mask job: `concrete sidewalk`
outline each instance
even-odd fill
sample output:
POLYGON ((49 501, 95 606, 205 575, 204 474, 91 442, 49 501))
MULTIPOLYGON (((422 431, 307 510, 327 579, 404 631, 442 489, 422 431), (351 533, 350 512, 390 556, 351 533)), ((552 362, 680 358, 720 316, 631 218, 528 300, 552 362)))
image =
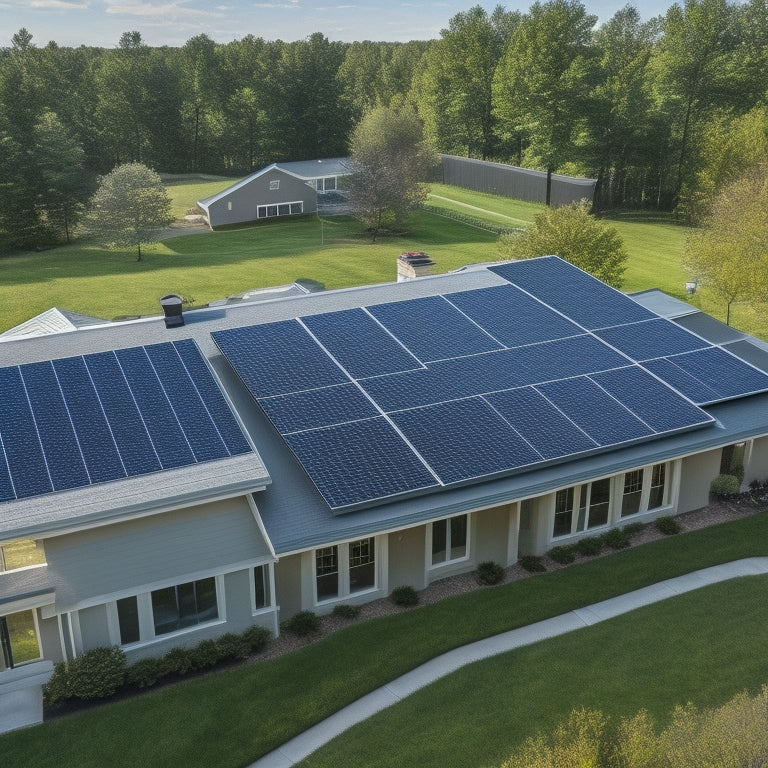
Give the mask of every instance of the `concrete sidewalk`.
POLYGON ((354 702, 255 762, 248 768, 287 768, 302 760, 342 732, 440 678, 468 664, 552 637, 601 622, 647 605, 715 583, 741 577, 768 573, 768 557, 745 559, 701 570, 665 581, 549 619, 487 638, 453 650, 435 658, 354 702))

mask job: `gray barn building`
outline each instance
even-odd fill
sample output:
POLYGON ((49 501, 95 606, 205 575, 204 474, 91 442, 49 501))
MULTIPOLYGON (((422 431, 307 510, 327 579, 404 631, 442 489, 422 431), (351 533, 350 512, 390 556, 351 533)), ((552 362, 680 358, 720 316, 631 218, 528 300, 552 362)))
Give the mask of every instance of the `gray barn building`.
POLYGON ((274 163, 247 177, 217 194, 199 201, 197 205, 202 209, 211 228, 260 220, 268 218, 316 213, 318 206, 318 197, 341 189, 340 182, 347 173, 348 158, 333 158, 317 160, 274 163))

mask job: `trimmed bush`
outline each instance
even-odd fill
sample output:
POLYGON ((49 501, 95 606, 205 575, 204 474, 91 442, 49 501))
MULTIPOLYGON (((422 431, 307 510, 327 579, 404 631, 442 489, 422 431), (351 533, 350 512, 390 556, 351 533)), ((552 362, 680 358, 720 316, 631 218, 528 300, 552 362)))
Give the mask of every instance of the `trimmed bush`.
POLYGON ((392 602, 400 606, 412 606, 418 604, 418 596, 415 590, 412 586, 406 585, 394 588, 389 596, 392 602))
POLYGON ((613 528, 602 534, 600 538, 603 544, 615 550, 627 548, 630 546, 630 536, 625 529, 613 528))
POLYGON ((360 614, 360 606, 347 604, 341 604, 335 606, 332 613, 336 616, 348 619, 354 619, 360 614))
POLYGON ((550 549, 547 554, 554 561, 560 564, 566 565, 574 562, 575 558, 574 548, 571 546, 557 546, 550 549))
POLYGON ((504 570, 501 565, 493 561, 485 561, 478 564, 476 573, 480 583, 486 585, 494 585, 499 583, 502 579, 504 575, 504 570))
POLYGON ((216 638, 215 642, 219 653, 220 660, 231 659, 246 659, 250 654, 250 644, 240 635, 232 633, 226 633, 216 638))
POLYGON ((712 482, 710 488, 711 492, 717 497, 721 499, 731 498, 740 494, 740 481, 737 476, 726 474, 720 474, 712 482))
POLYGON ((299 636, 305 636, 317 632, 320 627, 320 619, 314 612, 308 611, 301 611, 289 619, 284 622, 282 626, 287 630, 299 636))
POLYGON ((167 652, 163 658, 163 663, 166 669, 166 674, 171 674, 186 675, 193 667, 192 651, 179 647, 174 647, 167 652))
POLYGON ((520 558, 520 564, 525 570, 534 573, 546 571, 546 567, 542 562, 540 557, 531 555, 527 555, 520 558))
POLYGON ((67 665, 65 662, 59 662, 54 664, 54 669, 53 674, 48 683, 44 684, 42 689, 45 703, 49 705, 71 698, 67 665))
POLYGON ((574 544, 574 548, 581 556, 594 556, 600 553, 602 549, 602 543, 599 537, 593 537, 595 536, 581 539, 574 544))
POLYGON ((216 665, 221 659, 220 650, 215 640, 208 639, 202 641, 194 648, 190 652, 190 656, 192 663, 193 669, 201 669, 216 665))
POLYGON ((127 666, 125 653, 118 647, 99 647, 87 651, 80 656, 67 663, 68 683, 71 697, 88 700, 108 697, 115 693, 123 684, 125 679, 127 666))
POLYGON ((140 689, 153 686, 161 679, 168 674, 168 669, 161 658, 145 658, 137 661, 127 669, 126 676, 126 682, 129 686, 140 689))
POLYGON ((679 533, 681 529, 678 521, 672 517, 666 516, 656 519, 655 524, 658 530, 665 535, 673 535, 679 533))
POLYGON ((634 522, 623 526, 622 530, 630 537, 640 532, 644 529, 646 524, 641 522, 634 522))
POLYGON ((257 625, 253 625, 244 631, 242 634, 243 639, 248 643, 251 653, 259 652, 265 648, 273 634, 267 629, 257 625))

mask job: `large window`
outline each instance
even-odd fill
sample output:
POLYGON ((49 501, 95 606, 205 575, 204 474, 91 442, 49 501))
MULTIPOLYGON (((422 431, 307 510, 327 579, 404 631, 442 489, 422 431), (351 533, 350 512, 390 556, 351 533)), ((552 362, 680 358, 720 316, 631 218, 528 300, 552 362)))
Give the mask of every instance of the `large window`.
POLYGON ((467 514, 431 523, 431 564, 435 566, 454 561, 464 559, 468 556, 468 519, 467 514))
POLYGON ((35 611, 31 610, 0 616, 0 669, 9 668, 40 659, 41 655, 35 611))
POLYGON ((151 598, 155 635, 165 634, 213 620, 218 618, 218 609, 215 578, 211 577, 206 579, 173 586, 151 592, 151 598))
POLYGON ((0 572, 9 571, 32 566, 46 564, 45 554, 42 541, 38 541, 30 539, 22 539, 0 544, 0 572))
POLYGON ((321 602, 376 588, 376 572, 375 539, 371 537, 343 544, 326 547, 315 550, 315 569, 316 601, 321 602))
POLYGON ((640 511, 642 495, 644 471, 643 468, 625 473, 623 490, 621 514, 622 517, 635 514, 640 511))
POLYGON ((296 201, 276 204, 262 205, 257 206, 257 219, 281 216, 295 215, 299 215, 303 214, 303 201, 296 201))
POLYGON ((557 492, 555 498, 555 511, 553 533, 554 537, 570 534, 572 529, 572 524, 574 504, 574 488, 563 489, 557 492))
POLYGON ((600 480, 560 490, 555 494, 555 509, 553 529, 553 537, 563 536, 580 532, 607 524, 609 519, 611 482, 609 478, 600 480))
POLYGON ((660 508, 669 505, 669 464, 660 463, 647 468, 635 470, 624 474, 621 516, 624 517, 660 508))
POLYGON ((262 565, 254 568, 253 572, 254 610, 260 610, 271 606, 270 569, 268 565, 262 565))

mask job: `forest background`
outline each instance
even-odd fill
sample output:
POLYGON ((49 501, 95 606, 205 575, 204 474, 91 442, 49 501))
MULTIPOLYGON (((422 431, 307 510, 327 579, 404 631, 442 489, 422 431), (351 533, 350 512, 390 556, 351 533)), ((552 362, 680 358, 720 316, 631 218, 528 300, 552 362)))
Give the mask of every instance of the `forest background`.
POLYGON ((426 135, 438 151, 597 178, 596 209, 652 209, 676 212, 688 221, 697 219, 714 190, 768 157, 768 14, 765 0, 731 3, 720 0, 690 0, 645 23, 630 4, 601 26, 579 0, 554 0, 533 4, 526 14, 497 7, 490 15, 478 5, 454 16, 437 41, 335 43, 318 32, 299 42, 269 41, 250 35, 222 45, 200 34, 179 48, 146 46, 138 32, 124 32, 116 48, 37 46, 31 33, 22 28, 0 55, 0 246, 5 251, 67 239, 99 175, 124 162, 137 161, 163 172, 243 176, 271 162, 347 155, 350 134, 362 115, 373 106, 412 107, 424 123, 426 135))

